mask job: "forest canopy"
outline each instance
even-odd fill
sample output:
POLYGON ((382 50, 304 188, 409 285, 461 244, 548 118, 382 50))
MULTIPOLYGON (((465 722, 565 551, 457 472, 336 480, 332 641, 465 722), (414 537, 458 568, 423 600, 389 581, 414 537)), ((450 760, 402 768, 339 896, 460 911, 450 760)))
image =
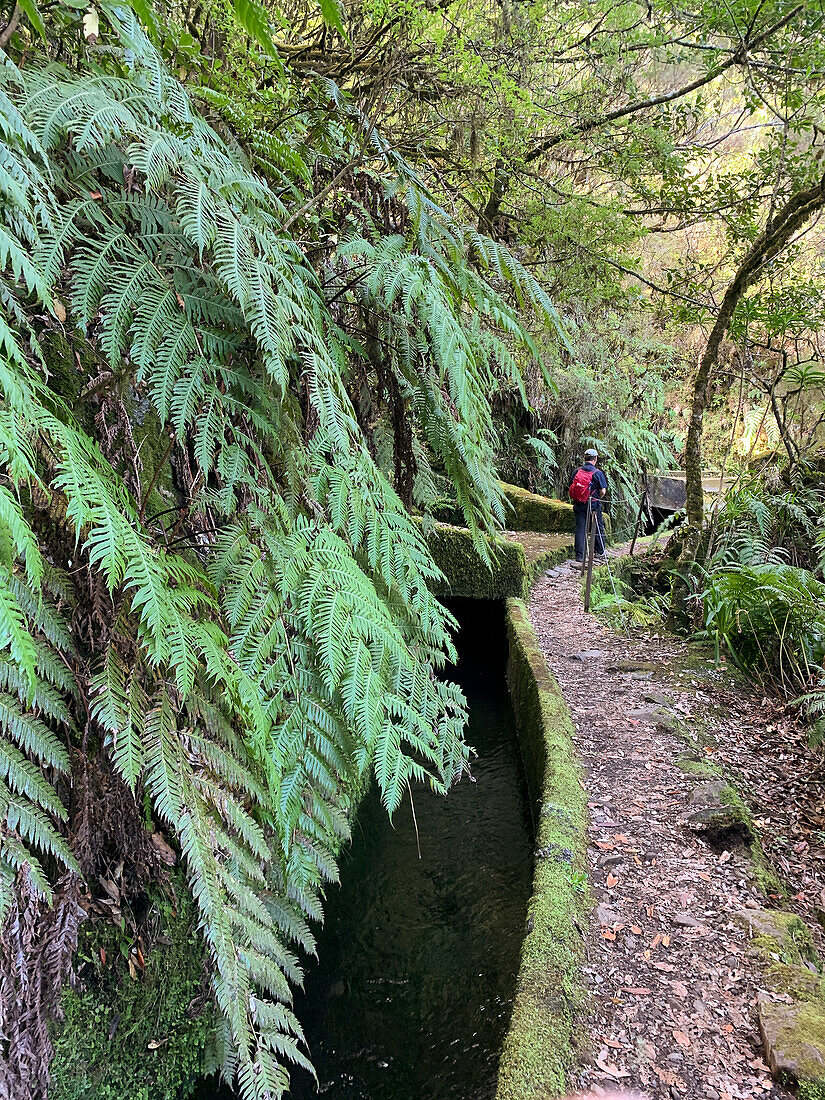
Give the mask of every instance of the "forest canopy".
POLYGON ((825 204, 822 4, 740 0, 733 4, 527 3, 307 3, 20 0, 0 10, 0 923, 0 1009, 6 1030, 1 1086, 10 1097, 46 1097, 52 1044, 49 1022, 72 975, 78 931, 116 867, 119 893, 136 911, 179 855, 197 915, 218 1022, 215 1064, 245 1099, 282 1096, 291 1064, 309 1066, 300 1022, 290 1009, 356 799, 373 778, 392 814, 415 782, 443 793, 469 769, 464 697, 449 677, 455 621, 431 592, 438 575, 425 538, 443 501, 458 509, 482 556, 508 519, 498 477, 559 494, 583 445, 598 445, 612 473, 616 530, 633 515, 640 473, 686 464, 689 520, 702 528, 702 463, 741 465, 766 448, 799 468, 821 447, 822 208, 825 204))

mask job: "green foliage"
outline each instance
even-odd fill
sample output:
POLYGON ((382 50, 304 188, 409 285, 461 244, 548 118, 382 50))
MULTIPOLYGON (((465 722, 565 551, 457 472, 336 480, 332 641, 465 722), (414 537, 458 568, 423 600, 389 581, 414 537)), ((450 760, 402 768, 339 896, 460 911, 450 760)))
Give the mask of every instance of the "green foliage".
MULTIPOLYGON (((490 443, 490 394, 500 376, 519 387, 518 358, 536 351, 514 310, 483 276, 484 271, 553 320, 554 310, 534 279, 506 250, 450 218, 374 133, 370 138, 389 166, 367 182, 395 208, 403 232, 384 234, 359 203, 349 211, 347 237, 326 250, 323 272, 310 265, 304 245, 282 229, 297 182, 269 160, 270 179, 258 177, 236 145, 209 126, 130 13, 102 4, 106 67, 5 63, 0 86, 0 121, 9 152, 0 163, 5 229, 0 236, 0 455, 8 482, 0 490, 0 651, 6 695, 0 694, 2 847, 0 851, 0 901, 3 914, 15 904, 15 873, 47 900, 57 865, 78 870, 59 823, 67 817, 57 787, 70 762, 61 739, 89 727, 131 796, 143 798, 180 847, 210 965, 211 988, 219 1013, 217 1064, 247 1100, 280 1096, 288 1086, 287 1063, 307 1064, 301 1028, 290 1007, 327 884, 336 880, 335 853, 346 834, 353 794, 372 773, 392 814, 412 779, 443 792, 467 768, 464 697, 436 673, 453 657, 451 618, 431 593, 441 575, 391 479, 411 470, 410 496, 427 509, 438 477, 451 484, 483 561, 486 535, 503 516, 490 443), (91 377, 86 387, 99 403, 93 435, 37 370, 43 311, 60 324, 65 295, 78 341, 87 340, 109 394, 91 377), (115 392, 149 407, 169 445, 147 484, 132 436, 136 420, 111 400, 115 392), (149 515, 162 462, 176 506, 149 515), (39 546, 74 570, 65 592, 39 546), (75 624, 90 616, 95 626, 80 638, 75 624)), ((341 112, 344 149, 361 117, 335 92, 341 112)))
POLYGON ((116 1100, 125 1095, 141 1100, 182 1100, 204 1072, 215 1023, 194 906, 182 876, 177 874, 165 888, 156 888, 142 923, 155 939, 150 949, 144 945, 145 969, 137 966, 134 935, 106 922, 83 925, 75 958, 81 985, 63 993, 64 1019, 53 1026, 55 1051, 51 1096, 56 1100, 82 1100, 91 1093, 102 1100, 116 1100))
POLYGON ((777 689, 794 694, 810 682, 814 675, 821 674, 825 649, 825 586, 809 572, 780 562, 717 570, 710 574, 703 598, 706 630, 714 640, 718 651, 724 643, 739 665, 764 679, 777 689))

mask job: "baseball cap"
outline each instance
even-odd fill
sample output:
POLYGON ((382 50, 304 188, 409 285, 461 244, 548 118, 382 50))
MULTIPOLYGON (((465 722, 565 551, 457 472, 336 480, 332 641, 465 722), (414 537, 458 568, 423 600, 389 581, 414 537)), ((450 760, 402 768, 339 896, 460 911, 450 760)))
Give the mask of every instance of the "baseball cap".
POLYGON ((584 453, 584 457, 589 457, 598 458, 598 452, 593 448, 588 448, 584 453))

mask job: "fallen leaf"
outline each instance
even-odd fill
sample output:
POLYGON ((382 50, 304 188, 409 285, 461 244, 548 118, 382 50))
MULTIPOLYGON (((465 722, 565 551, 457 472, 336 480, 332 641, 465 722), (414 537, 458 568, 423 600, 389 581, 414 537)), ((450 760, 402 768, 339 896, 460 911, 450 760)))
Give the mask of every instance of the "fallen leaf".
POLYGON ((151 836, 151 840, 162 862, 169 866, 173 866, 176 862, 176 854, 164 837, 159 831, 154 831, 151 836))
POLYGON ((731 858, 731 853, 726 850, 720 856, 717 863, 722 864, 727 863, 731 858))
POLYGON ((691 1046, 691 1042, 687 1034, 680 1030, 673 1030, 672 1033, 674 1039, 682 1049, 687 1049, 691 1046))
POLYGON ((630 1077, 629 1071, 622 1070, 605 1059, 597 1058, 596 1063, 599 1068, 610 1077, 619 1080, 630 1077))
POLYGON ((652 990, 646 987, 620 987, 620 991, 635 996, 646 996, 651 994, 652 990))
POLYGON ((637 936, 642 935, 642 929, 638 926, 634 925, 630 925, 630 932, 637 936))
POLYGON ((87 40, 95 41, 99 34, 99 16, 95 8, 91 7, 86 13, 83 18, 83 24, 84 34, 87 40))
POLYGON ((600 933, 601 937, 607 940, 615 941, 616 937, 615 933, 609 929, 603 928, 600 933))
POLYGON ((687 987, 680 981, 675 979, 671 979, 670 984, 674 992, 678 996, 681 998, 686 998, 689 992, 687 987))
POLYGON ((617 885, 619 881, 619 878, 611 873, 608 873, 606 882, 609 889, 611 889, 617 885))
POLYGON ((55 296, 53 299, 53 311, 55 316, 61 324, 65 323, 67 316, 66 308, 62 301, 55 296))
POLYGON ((669 963, 651 961, 651 965, 658 970, 665 972, 674 972, 677 968, 669 963))

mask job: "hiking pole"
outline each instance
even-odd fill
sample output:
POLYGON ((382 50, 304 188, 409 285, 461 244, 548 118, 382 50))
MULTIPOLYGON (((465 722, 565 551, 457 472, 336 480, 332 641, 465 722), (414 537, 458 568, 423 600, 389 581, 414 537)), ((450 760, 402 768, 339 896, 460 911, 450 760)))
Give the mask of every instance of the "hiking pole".
POLYGON ((595 516, 591 502, 588 502, 587 538, 586 557, 586 567, 587 571, 584 600, 584 608, 585 612, 589 612, 590 608, 590 599, 593 567, 594 563, 596 525, 595 516))

